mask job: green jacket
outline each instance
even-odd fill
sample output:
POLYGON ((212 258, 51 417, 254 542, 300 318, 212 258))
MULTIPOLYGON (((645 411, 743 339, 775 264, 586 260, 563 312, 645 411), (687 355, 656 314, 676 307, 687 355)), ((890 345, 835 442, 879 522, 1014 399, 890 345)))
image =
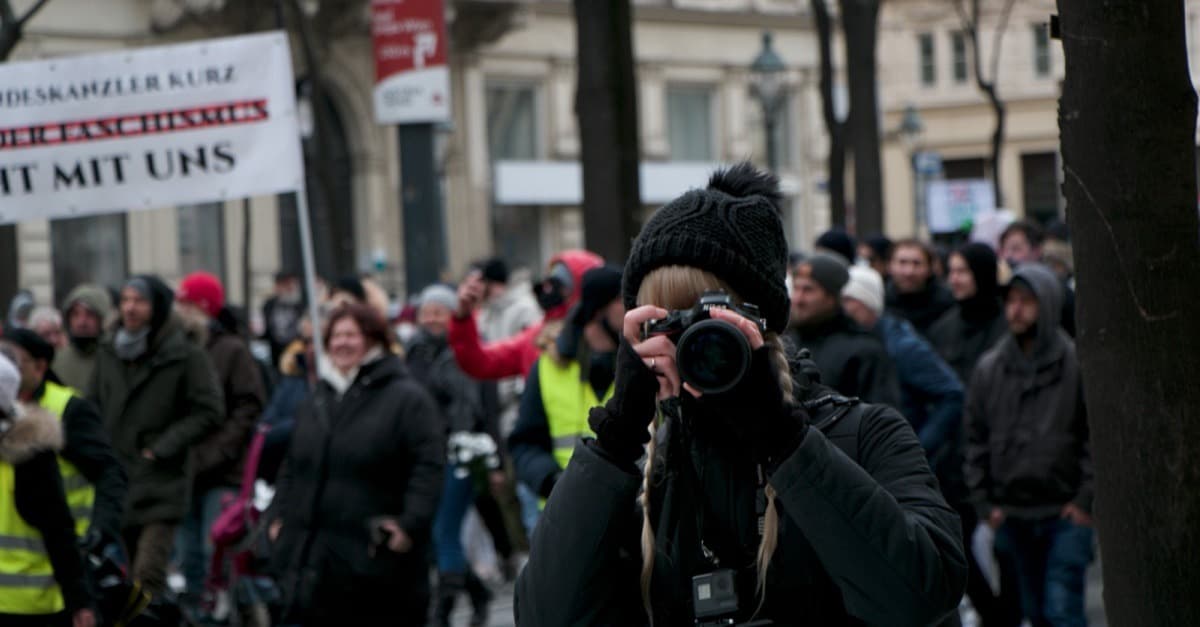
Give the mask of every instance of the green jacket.
MULTIPOLYGON (((51 368, 63 383, 77 390, 82 390, 86 388, 91 378, 99 346, 98 342, 84 348, 73 341, 64 348, 58 351, 51 368)), ((102 321, 107 321, 113 310, 109 294, 101 287, 93 285, 82 285, 71 291, 63 305, 64 318, 74 304, 81 302, 96 313, 102 321)))
POLYGON ((131 363, 118 359, 110 340, 102 343, 87 396, 100 408, 117 454, 130 477, 124 526, 138 526, 156 522, 170 522, 182 519, 189 505, 191 483, 188 450, 220 426, 224 410, 222 393, 212 366, 204 350, 188 341, 178 321, 173 316, 155 336, 146 355, 131 363), (154 454, 154 461, 145 459, 141 453, 147 448, 154 454))

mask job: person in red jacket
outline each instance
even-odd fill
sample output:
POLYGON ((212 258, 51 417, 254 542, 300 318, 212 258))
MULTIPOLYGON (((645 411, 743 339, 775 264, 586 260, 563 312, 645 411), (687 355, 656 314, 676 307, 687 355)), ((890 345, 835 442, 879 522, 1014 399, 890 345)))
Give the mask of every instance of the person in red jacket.
POLYGON ((582 250, 567 250, 552 258, 549 265, 549 275, 534 288, 539 302, 545 314, 543 320, 510 338, 498 339, 485 343, 480 337, 474 314, 484 295, 484 284, 478 275, 469 276, 459 287, 459 308, 449 325, 448 341, 462 370, 471 377, 481 380, 495 380, 515 376, 526 376, 541 354, 538 339, 547 324, 563 319, 572 306, 579 300, 583 273, 603 264, 603 259, 594 253, 582 250))

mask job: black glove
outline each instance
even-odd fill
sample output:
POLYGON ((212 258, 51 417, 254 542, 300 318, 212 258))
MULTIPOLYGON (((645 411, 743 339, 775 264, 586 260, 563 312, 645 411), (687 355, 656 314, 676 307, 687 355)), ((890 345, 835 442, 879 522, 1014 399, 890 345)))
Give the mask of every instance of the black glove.
POLYGON ((91 526, 85 534, 77 540, 79 548, 83 550, 85 554, 100 554, 105 547, 118 542, 114 535, 108 532, 103 531, 95 526, 91 526))
POLYGON ((605 451, 620 461, 636 462, 643 455, 643 447, 649 440, 648 427, 655 414, 659 385, 656 375, 650 370, 628 342, 622 338, 617 352, 614 394, 605 406, 593 408, 590 413, 589 424, 597 436, 597 441, 605 451))
POLYGON ((702 431, 714 427, 739 439, 749 445, 756 460, 772 469, 792 454, 807 433, 808 425, 807 414, 799 404, 785 401, 778 370, 772 363, 772 348, 765 345, 753 351, 749 372, 737 386, 725 393, 705 395, 697 399, 686 393, 682 395, 684 417, 692 416, 702 431))

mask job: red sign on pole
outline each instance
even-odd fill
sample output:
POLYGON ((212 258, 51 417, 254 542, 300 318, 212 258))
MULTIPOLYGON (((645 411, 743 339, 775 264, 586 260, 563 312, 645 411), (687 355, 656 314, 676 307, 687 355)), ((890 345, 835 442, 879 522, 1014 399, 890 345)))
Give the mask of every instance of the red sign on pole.
POLYGON ((448 121, 450 117, 449 88, 449 71, 447 65, 447 42, 443 0, 372 0, 371 9, 376 72, 374 99, 376 120, 381 124, 427 123, 448 121))

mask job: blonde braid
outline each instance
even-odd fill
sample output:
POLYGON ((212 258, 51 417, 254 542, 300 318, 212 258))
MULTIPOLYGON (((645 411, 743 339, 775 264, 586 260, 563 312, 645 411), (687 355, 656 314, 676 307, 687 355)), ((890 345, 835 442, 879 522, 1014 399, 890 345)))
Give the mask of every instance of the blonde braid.
MULTIPOLYGON (((757 569, 757 577, 756 594, 760 599, 754 615, 755 617, 760 612, 765 602, 767 574, 771 558, 778 545, 779 517, 776 505, 776 491, 769 483, 764 490, 767 502, 764 518, 763 530, 756 561, 757 569)), ((794 386, 783 342, 777 333, 769 332, 764 339, 770 350, 770 357, 777 370, 785 407, 790 406, 793 400, 794 386)))
POLYGON ((643 603, 651 625, 653 625, 653 616, 651 602, 651 584, 655 558, 655 539, 650 517, 651 501, 650 494, 652 470, 657 446, 657 438, 658 422, 657 418, 649 424, 650 438, 647 448, 644 470, 642 499, 643 515, 643 524, 641 538, 643 564, 640 579, 643 603))

